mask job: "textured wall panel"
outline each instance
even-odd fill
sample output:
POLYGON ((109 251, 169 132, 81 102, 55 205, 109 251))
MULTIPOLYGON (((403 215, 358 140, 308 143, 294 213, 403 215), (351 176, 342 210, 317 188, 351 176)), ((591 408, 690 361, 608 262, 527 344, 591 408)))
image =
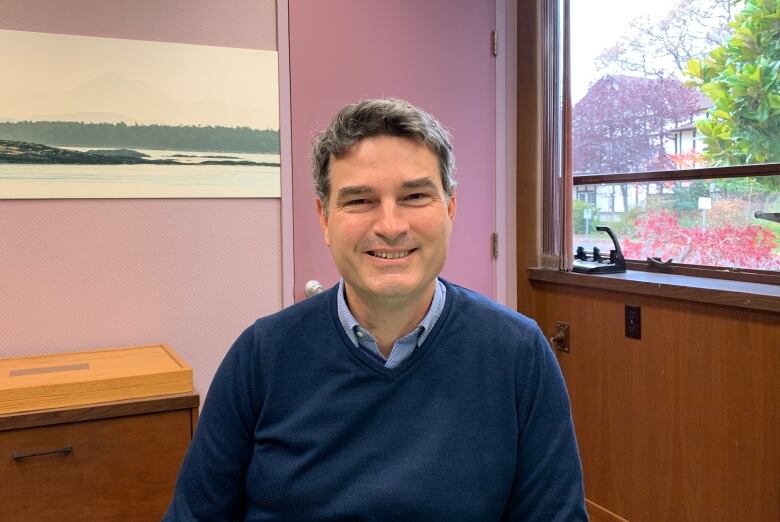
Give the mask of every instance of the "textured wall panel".
POLYGON ((197 44, 264 50, 277 50, 276 33, 276 11, 275 0, 232 0, 228 3, 209 0, 70 0, 0 0, 0 28, 5 29, 119 38, 197 44))
POLYGON ((256 318, 281 309, 281 266, 280 201, 276 199, 176 200, 50 200, 0 201, 0 356, 23 356, 108 347, 162 342, 170 344, 194 367, 196 389, 204 394, 221 359, 240 332, 256 318))

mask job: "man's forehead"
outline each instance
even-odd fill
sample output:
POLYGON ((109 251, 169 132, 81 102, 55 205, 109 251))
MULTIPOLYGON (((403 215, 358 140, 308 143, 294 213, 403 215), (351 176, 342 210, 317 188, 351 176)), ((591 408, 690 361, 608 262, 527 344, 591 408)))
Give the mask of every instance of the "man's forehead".
POLYGON ((438 171, 422 170, 405 171, 390 169, 367 170, 353 169, 342 169, 336 168, 331 173, 331 193, 337 195, 348 192, 352 193, 389 190, 398 191, 431 189, 436 190, 444 190, 438 171))
POLYGON ((411 138, 387 136, 377 136, 363 139, 346 153, 337 157, 331 156, 331 162, 329 166, 331 195, 336 197, 379 190, 402 190, 427 187, 443 190, 438 160, 429 147, 419 140, 411 138))
MULTIPOLYGON (((397 189, 405 190, 424 189, 422 188, 438 189, 439 185, 434 178, 427 176, 406 180, 399 180, 394 184, 397 189)), ((338 189, 338 196, 361 194, 371 192, 378 188, 371 184, 344 185, 338 189)))

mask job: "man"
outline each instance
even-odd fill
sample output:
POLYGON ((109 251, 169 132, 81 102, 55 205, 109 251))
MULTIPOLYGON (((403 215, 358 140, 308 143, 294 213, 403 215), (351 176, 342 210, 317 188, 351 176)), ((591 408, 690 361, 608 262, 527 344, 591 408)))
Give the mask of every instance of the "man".
POLYGON ((453 157, 448 136, 433 117, 401 100, 368 100, 344 107, 315 142, 313 163, 317 210, 325 241, 343 278, 336 287, 256 322, 241 335, 223 361, 209 391, 196 432, 179 477, 167 520, 500 521, 585 521, 581 471, 565 388, 554 356, 535 322, 437 276, 444 264, 456 207, 453 157))

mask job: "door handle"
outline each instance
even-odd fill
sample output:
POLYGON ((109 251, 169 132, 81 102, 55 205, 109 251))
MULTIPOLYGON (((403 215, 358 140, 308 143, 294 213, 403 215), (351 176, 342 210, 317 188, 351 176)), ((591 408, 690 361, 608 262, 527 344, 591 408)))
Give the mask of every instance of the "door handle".
POLYGON ((311 297, 315 295, 324 291, 325 290, 323 286, 319 281, 315 280, 311 280, 306 283, 304 290, 305 297, 311 297))

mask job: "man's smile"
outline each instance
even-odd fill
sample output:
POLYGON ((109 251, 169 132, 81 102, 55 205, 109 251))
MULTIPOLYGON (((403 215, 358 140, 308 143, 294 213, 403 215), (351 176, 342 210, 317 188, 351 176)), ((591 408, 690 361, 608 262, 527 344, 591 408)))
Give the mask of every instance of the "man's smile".
POLYGON ((385 259, 396 259, 403 258, 407 256, 417 249, 410 249, 412 250, 391 251, 387 251, 371 250, 367 251, 368 254, 374 257, 385 259))

